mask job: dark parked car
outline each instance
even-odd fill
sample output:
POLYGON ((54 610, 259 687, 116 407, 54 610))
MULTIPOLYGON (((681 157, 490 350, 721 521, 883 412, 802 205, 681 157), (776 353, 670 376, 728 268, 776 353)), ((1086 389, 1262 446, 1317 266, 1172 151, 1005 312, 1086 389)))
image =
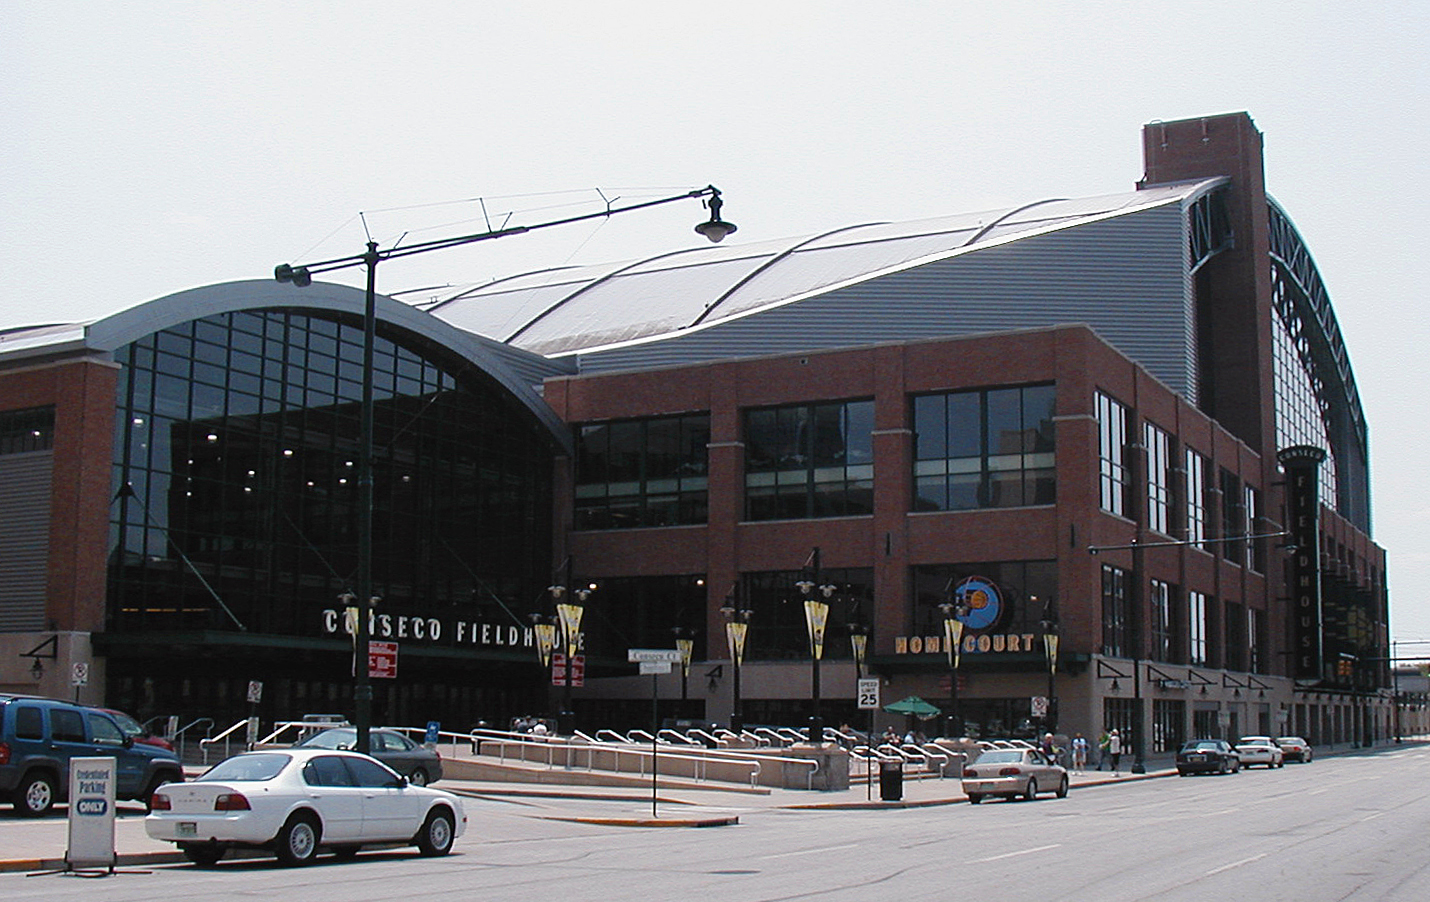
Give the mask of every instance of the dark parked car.
MULTIPOLYGON (((406 777, 413 785, 422 786, 440 779, 442 775, 441 759, 437 752, 413 741, 401 733, 391 729, 370 729, 370 755, 406 777)), ((352 727, 338 727, 324 730, 302 740, 295 747, 350 750, 356 747, 356 729, 352 727)))
POLYGON ((41 817, 68 794, 70 759, 77 757, 112 757, 116 759, 116 797, 123 799, 149 800, 157 786, 183 780, 181 765, 172 752, 150 745, 134 742, 109 715, 101 711, 60 700, 28 696, 0 695, 0 798, 8 797, 20 815, 41 817))
POLYGON ((1217 739, 1200 739, 1186 742, 1176 754, 1176 765, 1179 775, 1184 776, 1196 773, 1235 773, 1240 770, 1241 760, 1235 749, 1225 741, 1217 739))

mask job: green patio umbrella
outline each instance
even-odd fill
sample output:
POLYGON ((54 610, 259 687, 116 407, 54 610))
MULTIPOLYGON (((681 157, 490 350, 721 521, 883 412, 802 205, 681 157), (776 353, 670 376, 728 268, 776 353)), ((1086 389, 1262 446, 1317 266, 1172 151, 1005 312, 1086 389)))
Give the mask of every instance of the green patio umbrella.
POLYGON ((941 713, 941 709, 917 696, 911 696, 886 706, 884 710, 891 713, 917 716, 921 719, 927 719, 937 716, 941 713))

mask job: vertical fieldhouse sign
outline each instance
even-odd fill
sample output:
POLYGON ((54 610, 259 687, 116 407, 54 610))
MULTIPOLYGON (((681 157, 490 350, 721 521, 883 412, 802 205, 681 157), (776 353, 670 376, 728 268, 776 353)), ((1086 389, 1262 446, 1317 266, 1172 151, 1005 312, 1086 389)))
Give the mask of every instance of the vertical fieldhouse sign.
POLYGON ((1312 446, 1292 446, 1278 451, 1278 458, 1287 477, 1288 529, 1296 546, 1291 568, 1292 592, 1292 676, 1301 683, 1314 683, 1323 680, 1321 580, 1320 576, 1319 495, 1319 469, 1327 454, 1323 449, 1312 446))
POLYGON ((104 867, 112 869, 117 861, 115 846, 116 759, 112 757, 77 757, 70 760, 68 827, 68 849, 64 859, 69 868, 104 867))

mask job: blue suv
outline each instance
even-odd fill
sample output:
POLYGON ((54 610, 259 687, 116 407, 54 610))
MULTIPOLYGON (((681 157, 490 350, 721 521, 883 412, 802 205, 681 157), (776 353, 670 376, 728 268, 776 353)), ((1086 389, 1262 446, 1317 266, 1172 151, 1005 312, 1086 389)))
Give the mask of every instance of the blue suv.
POLYGON ((9 798, 18 814, 37 817, 46 814, 68 792, 70 759, 74 757, 114 757, 116 761, 116 795, 123 799, 148 800, 160 784, 183 781, 181 764, 171 751, 133 741, 106 712, 55 699, 0 694, 0 798, 9 798))

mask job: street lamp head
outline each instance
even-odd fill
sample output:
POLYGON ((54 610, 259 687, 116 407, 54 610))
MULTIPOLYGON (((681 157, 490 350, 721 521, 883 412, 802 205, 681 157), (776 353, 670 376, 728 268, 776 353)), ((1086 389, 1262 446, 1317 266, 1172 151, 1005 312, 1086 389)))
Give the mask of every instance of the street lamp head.
POLYGON ((295 267, 288 264, 280 264, 275 267, 274 276, 277 281, 281 283, 291 282, 297 287, 306 287, 312 284, 312 278, 308 268, 303 266, 295 267))
POLYGON ((697 225, 694 230, 698 233, 703 235, 713 243, 719 243, 728 235, 737 231, 737 227, 732 223, 721 220, 720 213, 723 203, 718 189, 711 186, 708 189, 711 195, 707 205, 710 210, 710 219, 697 225))

